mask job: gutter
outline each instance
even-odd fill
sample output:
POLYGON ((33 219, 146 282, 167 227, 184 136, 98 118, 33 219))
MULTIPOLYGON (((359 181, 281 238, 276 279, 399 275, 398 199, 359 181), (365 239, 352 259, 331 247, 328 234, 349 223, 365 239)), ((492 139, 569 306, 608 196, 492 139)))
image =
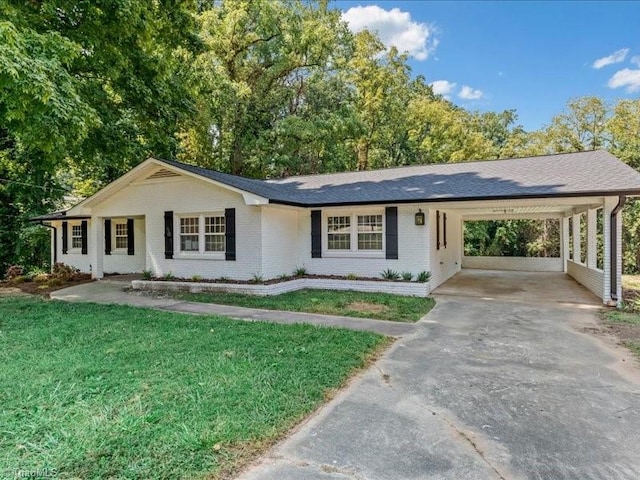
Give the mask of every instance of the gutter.
POLYGON ((610 292, 612 301, 618 302, 617 287, 618 287, 617 282, 617 258, 618 254, 617 249, 617 215, 624 207, 626 200, 626 195, 620 195, 618 204, 616 206, 612 211, 610 215, 610 288, 610 292))
POLYGON ((39 221, 39 225, 47 227, 53 230, 53 264, 51 268, 57 263, 57 228, 54 226, 49 224, 45 224, 44 221, 39 221))

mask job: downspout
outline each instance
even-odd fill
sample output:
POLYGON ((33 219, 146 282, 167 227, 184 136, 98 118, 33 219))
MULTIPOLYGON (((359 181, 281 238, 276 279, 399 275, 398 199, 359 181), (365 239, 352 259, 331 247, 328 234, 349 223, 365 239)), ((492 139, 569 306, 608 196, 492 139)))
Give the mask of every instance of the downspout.
MULTIPOLYGON (((54 225, 46 224, 42 221, 40 221, 39 224, 46 227, 51 228, 53 231, 53 264, 55 265, 57 262, 57 229, 54 225)), ((53 268, 53 265, 50 267, 53 268)))
POLYGON ((611 299, 616 302, 618 301, 617 288, 617 258, 618 254, 617 249, 617 215, 622 209, 626 201, 626 196, 620 195, 618 204, 612 211, 610 215, 610 284, 611 288, 610 289, 611 299))

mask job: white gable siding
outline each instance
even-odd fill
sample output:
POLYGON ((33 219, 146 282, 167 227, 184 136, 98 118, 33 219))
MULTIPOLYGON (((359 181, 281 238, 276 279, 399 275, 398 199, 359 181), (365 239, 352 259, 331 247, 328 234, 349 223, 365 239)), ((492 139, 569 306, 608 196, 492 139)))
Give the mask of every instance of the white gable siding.
POLYGON ((277 277, 281 275, 291 275, 297 266, 298 258, 297 252, 298 238, 298 220, 299 214, 298 210, 271 206, 262 208, 262 275, 265 280, 277 277))
MULTIPOLYGON (((405 271, 410 272, 415 276, 420 272, 429 270, 428 239, 428 231, 427 226, 415 226, 414 216, 418 209, 419 205, 398 205, 398 259, 385 259, 383 254, 380 258, 364 258, 355 254, 349 256, 329 257, 323 253, 323 258, 311 258, 311 209, 301 211, 298 220, 298 265, 305 267, 310 274, 334 275, 344 275, 353 274, 366 277, 380 277, 380 273, 387 268, 401 272, 405 271)), ((356 208, 358 212, 367 213, 368 207, 351 207, 327 208, 326 212, 349 214, 356 208)), ((322 240, 323 250, 326 246, 326 219, 323 211, 323 235, 322 240)), ((384 206, 370 206, 369 211, 380 211, 384 214, 384 206)), ((421 206, 424 212, 425 207, 421 206)))
POLYGON ((436 223, 437 213, 435 208, 428 211, 428 225, 431 238, 429 247, 430 251, 431 265, 431 289, 435 288, 461 270, 463 241, 462 234, 462 220, 460 215, 452 211, 440 210, 440 232, 441 244, 440 249, 437 249, 437 230, 436 223), (444 244, 444 229, 443 225, 445 212, 447 216, 446 229, 446 235, 447 245, 445 249, 444 244))
MULTIPOLYGON (((262 266, 260 257, 261 243, 261 217, 259 207, 247 206, 240 194, 194 179, 184 179, 162 182, 133 184, 126 187, 94 208, 91 214, 95 217, 113 217, 141 215, 145 218, 145 234, 146 268, 151 269, 155 275, 161 276, 171 272, 174 276, 188 278, 197 275, 207 278, 215 278, 224 277, 248 280, 255 274, 260 274, 262 266), (181 259, 177 250, 174 255, 174 259, 164 259, 164 211, 174 211, 174 219, 182 214, 223 212, 227 208, 236 208, 236 261, 208 258, 204 255, 181 259)), ((179 238, 179 228, 174 227, 174 238, 179 238)))

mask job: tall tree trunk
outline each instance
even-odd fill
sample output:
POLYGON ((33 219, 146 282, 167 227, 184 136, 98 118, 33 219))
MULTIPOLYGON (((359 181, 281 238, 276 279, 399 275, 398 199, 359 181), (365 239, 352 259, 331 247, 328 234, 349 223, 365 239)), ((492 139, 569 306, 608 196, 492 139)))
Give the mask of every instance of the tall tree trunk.
POLYGON ((369 169, 369 151, 370 145, 368 139, 363 138, 358 141, 356 149, 357 149, 357 170, 361 171, 369 169))

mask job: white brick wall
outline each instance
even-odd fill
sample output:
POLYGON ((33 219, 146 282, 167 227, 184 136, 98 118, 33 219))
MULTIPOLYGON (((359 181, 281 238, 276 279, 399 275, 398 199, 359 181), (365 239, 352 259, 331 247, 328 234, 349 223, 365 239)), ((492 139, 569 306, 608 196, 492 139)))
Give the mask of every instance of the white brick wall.
POLYGON ((431 238, 429 243, 430 261, 432 275, 430 283, 432 290, 460 271, 462 262, 462 223, 461 216, 453 211, 440 210, 440 229, 441 245, 439 251, 437 248, 437 240, 436 213, 437 207, 428 211, 428 225, 431 238), (446 249, 444 246, 444 213, 447 213, 447 221, 446 236, 447 244, 446 249))
POLYGON ((286 208, 281 208, 277 206, 264 206, 262 210, 263 219, 262 224, 262 275, 264 279, 271 279, 284 274, 291 275, 297 266, 298 261, 297 248, 299 240, 298 222, 300 213, 296 209, 286 208))
MULTIPOLYGON (((51 222, 52 226, 56 227, 57 241, 57 262, 63 263, 78 268, 81 272, 88 273, 91 271, 91 264, 90 255, 86 254, 82 255, 80 249, 71 249, 72 242, 71 237, 72 225, 81 225, 81 220, 73 221, 71 220, 66 223, 68 223, 68 254, 62 254, 62 221, 51 222)), ((88 245, 90 249, 92 238, 90 228, 91 222, 89 219, 88 228, 88 245)))
POLYGON ((137 290, 154 291, 189 291, 194 293, 219 291, 241 293, 262 296, 269 296, 307 288, 314 289, 343 290, 349 290, 365 292, 380 292, 393 293, 398 295, 426 297, 430 291, 429 283, 368 281, 358 281, 323 279, 303 278, 267 285, 212 283, 180 282, 165 282, 136 280, 132 282, 132 287, 137 290))
POLYGON ((549 272, 563 272, 563 262, 562 258, 540 258, 534 257, 476 256, 463 256, 462 264, 462 268, 514 271, 549 272))
POLYGON ((577 281, 583 285, 600 298, 603 298, 604 280, 604 276, 603 271, 587 267, 587 266, 580 263, 577 263, 571 260, 567 260, 567 273, 577 281))
MULTIPOLYGON (((311 258, 311 209, 300 211, 298 219, 298 265, 304 266, 310 274, 338 275, 355 274, 359 276, 372 277, 379 277, 381 272, 388 268, 399 272, 408 271, 415 275, 422 271, 429 271, 428 240, 428 226, 415 226, 414 216, 419 207, 426 213, 425 205, 398 205, 398 242, 399 258, 386 260, 382 254, 380 258, 366 258, 356 253, 332 257, 323 254, 323 258, 311 258)), ((337 208, 328 208, 323 211, 323 228, 327 228, 324 213, 340 214, 347 215, 355 211, 355 207, 341 207, 337 208)), ((384 213, 385 205, 366 207, 357 207, 359 213, 384 213)), ((322 243, 325 248, 327 239, 323 233, 322 243)))
MULTIPOLYGON (((115 248, 115 240, 112 240, 112 250, 111 255, 104 255, 103 262, 103 269, 105 273, 133 273, 140 272, 145 269, 146 260, 145 247, 145 223, 143 218, 136 218, 134 221, 134 255, 128 255, 127 250, 119 251, 115 248)), ((115 220, 112 224, 112 235, 115 235, 115 220)), ((119 219, 120 222, 126 222, 126 219, 119 219)))

